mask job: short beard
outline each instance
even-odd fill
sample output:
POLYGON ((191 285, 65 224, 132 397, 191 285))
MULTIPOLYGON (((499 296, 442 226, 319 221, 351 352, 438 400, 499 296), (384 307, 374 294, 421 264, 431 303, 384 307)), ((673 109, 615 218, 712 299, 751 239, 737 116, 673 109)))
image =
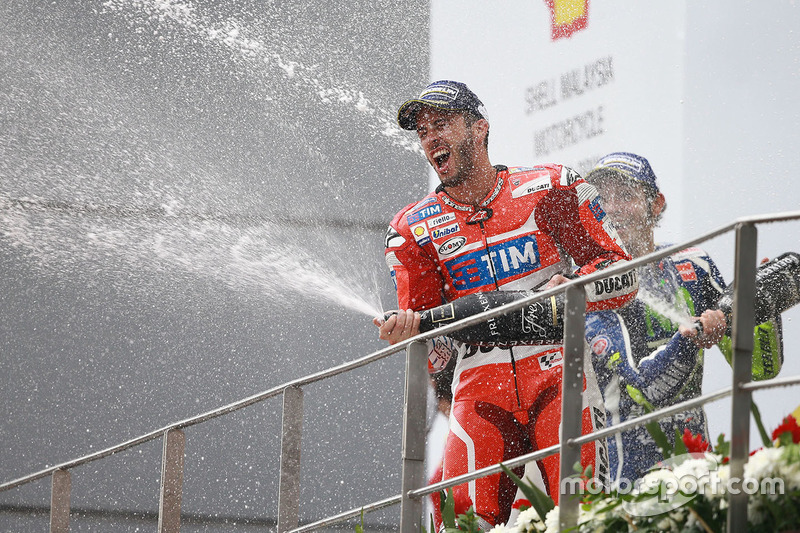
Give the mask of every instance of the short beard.
POLYGON ((449 179, 441 181, 442 186, 446 188, 455 187, 461 185, 466 182, 466 177, 461 173, 449 179))
MULTIPOLYGON (((463 162, 469 162, 469 168, 474 168, 474 156, 475 152, 474 147, 474 141, 471 139, 460 144, 455 148, 459 156, 459 160, 463 162)), ((458 173, 449 179, 441 181, 443 188, 454 187, 464 184, 467 180, 467 174, 462 167, 458 173)))

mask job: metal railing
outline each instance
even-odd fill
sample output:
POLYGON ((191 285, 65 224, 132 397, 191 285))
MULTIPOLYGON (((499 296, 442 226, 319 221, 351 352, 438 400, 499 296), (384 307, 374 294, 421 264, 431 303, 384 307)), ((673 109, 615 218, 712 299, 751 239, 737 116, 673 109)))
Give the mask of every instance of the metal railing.
MULTIPOLYGON (((565 291, 563 395, 560 444, 506 461, 502 464, 512 469, 560 452, 561 472, 570 472, 580 456, 581 445, 732 394, 730 476, 741 479, 748 455, 751 394, 756 389, 800 384, 800 375, 750 384, 752 364, 757 233, 756 224, 800 219, 799 211, 743 218, 695 238, 553 288, 420 335, 355 360, 284 384, 194 417, 177 422, 116 445, 1 484, 0 492, 51 476, 50 532, 65 533, 69 531, 71 469, 163 437, 158 533, 174 533, 180 530, 185 441, 182 429, 226 415, 278 395, 283 394, 282 429, 277 529, 279 533, 311 531, 399 503, 401 507, 400 529, 403 533, 420 531, 423 497, 434 492, 499 472, 500 466, 496 465, 426 486, 424 475, 426 403, 428 383, 425 341, 521 308, 565 291), (734 278, 732 385, 727 388, 652 412, 635 419, 581 436, 581 396, 583 376, 585 313, 585 285, 662 258, 731 231, 736 231, 734 278), (405 349, 407 353, 403 431, 401 493, 303 526, 299 526, 300 464, 303 411, 303 386, 365 366, 405 349)), ((746 531, 747 492, 742 491, 732 496, 728 508, 728 532, 746 531)), ((578 518, 578 500, 561 493, 559 521, 562 529, 574 526, 578 518)))

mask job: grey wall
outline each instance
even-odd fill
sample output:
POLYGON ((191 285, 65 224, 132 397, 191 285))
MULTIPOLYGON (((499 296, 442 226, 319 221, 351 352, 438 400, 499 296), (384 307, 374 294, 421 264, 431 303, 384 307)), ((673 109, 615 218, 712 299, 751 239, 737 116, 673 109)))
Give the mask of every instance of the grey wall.
MULTIPOLYGON (((9 0, 0 4, 0 400, 4 414, 0 436, 0 480, 6 481, 91 452, 382 348, 367 313, 356 309, 361 298, 391 307, 395 300, 382 257, 384 228, 395 211, 425 193, 426 165, 408 136, 390 128, 397 105, 427 82, 427 4, 389 1, 336 4, 223 0, 189 4, 59 1, 52 3, 9 0)), ((301 520, 311 520, 399 493, 403 359, 401 354, 368 368, 306 387, 301 520)), ((230 517, 270 530, 276 514, 281 402, 275 398, 226 418, 188 428, 183 507, 190 532, 234 529, 230 517)), ((131 531, 150 528, 158 502, 161 444, 156 442, 73 471, 73 531, 131 531), (121 515, 96 515, 96 510, 122 511, 121 515)), ((48 480, 0 494, 0 531, 40 531, 47 518, 30 511, 49 504, 48 480)), ((390 524, 396 510, 366 519, 390 524)))

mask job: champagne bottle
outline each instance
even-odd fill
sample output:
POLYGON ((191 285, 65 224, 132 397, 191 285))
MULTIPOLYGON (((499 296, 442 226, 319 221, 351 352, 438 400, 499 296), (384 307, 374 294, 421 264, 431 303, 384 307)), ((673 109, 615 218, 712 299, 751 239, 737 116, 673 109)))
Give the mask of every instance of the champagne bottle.
MULTIPOLYGON (((787 252, 759 266, 756 272, 755 323, 757 325, 776 317, 788 309, 800 303, 800 255, 794 252, 787 252)), ((731 324, 733 301, 733 283, 723 292, 718 303, 718 308, 724 312, 729 324, 731 324)))
MULTIPOLYGON (((561 343, 563 338, 563 325, 564 295, 560 294, 553 297, 532 303, 522 308, 448 334, 452 338, 470 344, 489 346, 510 346, 524 344, 550 344, 561 343)), ((421 312, 420 332, 426 332, 479 313, 529 296, 534 293, 527 291, 493 291, 468 295, 440 306, 421 312)))

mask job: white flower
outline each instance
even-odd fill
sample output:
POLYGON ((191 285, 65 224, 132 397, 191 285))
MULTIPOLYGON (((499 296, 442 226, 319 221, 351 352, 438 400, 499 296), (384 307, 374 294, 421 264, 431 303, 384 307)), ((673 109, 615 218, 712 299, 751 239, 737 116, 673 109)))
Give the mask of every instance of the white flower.
POLYGON ((719 509, 722 511, 726 511, 728 507, 728 500, 725 498, 721 498, 719 501, 719 509))
POLYGON ((539 521, 540 519, 539 515, 533 507, 529 507, 522 511, 521 511, 517 519, 516 523, 517 527, 527 525, 534 521, 539 521))
MULTIPOLYGON (((719 467, 715 474, 717 475, 712 480, 710 491, 707 495, 726 501, 725 497, 730 478, 730 466, 726 464, 719 467)), ((719 508, 723 509, 727 508, 727 504, 719 508)))
POLYGON ((758 480, 774 476, 782 455, 783 450, 780 448, 766 448, 760 450, 751 456, 744 467, 744 479, 751 478, 758 480))
POLYGON ((494 527, 486 533, 508 533, 513 530, 506 529, 505 524, 501 524, 494 527))
POLYGON ((559 518, 559 509, 556 505, 552 510, 548 512, 545 518, 546 533, 557 533, 560 531, 559 518))
POLYGON ((780 471, 780 475, 784 480, 785 484, 785 488, 787 491, 800 489, 800 463, 788 463, 783 462, 781 466, 780 471))
POLYGON ((800 447, 795 445, 778 448, 782 451, 779 463, 776 467, 774 477, 781 477, 784 481, 786 490, 793 490, 800 489, 800 447))
POLYGON ((668 516, 663 518, 656 524, 657 528, 664 531, 672 531, 673 522, 668 516))
POLYGON ((688 530, 698 529, 702 530, 702 527, 697 520, 695 514, 689 512, 686 517, 685 524, 685 529, 688 530))
POLYGON ((521 511, 516 521, 516 531, 520 533, 541 532, 545 532, 545 526, 541 518, 533 507, 529 507, 523 511, 521 511))
POLYGON ((592 505, 586 508, 582 505, 579 509, 579 523, 585 523, 597 519, 601 520, 605 518, 608 513, 608 508, 612 501, 603 499, 593 503, 592 505))
POLYGON ((680 479, 684 476, 689 476, 699 480, 701 478, 707 476, 710 471, 716 470, 720 461, 712 454, 706 454, 705 456, 688 459, 675 466, 673 470, 676 476, 680 479))

